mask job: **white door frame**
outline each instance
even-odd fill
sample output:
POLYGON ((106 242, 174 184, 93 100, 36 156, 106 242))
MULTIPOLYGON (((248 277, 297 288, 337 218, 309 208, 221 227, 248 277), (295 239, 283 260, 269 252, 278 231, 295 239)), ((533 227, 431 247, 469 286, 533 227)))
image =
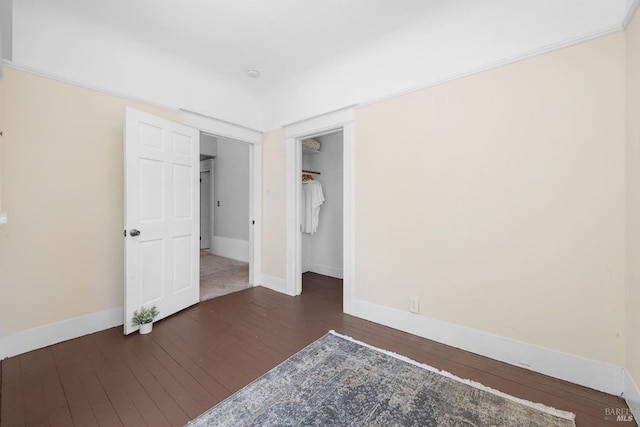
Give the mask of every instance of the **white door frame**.
POLYGON ((343 312, 349 314, 353 312, 352 305, 355 291, 354 260, 355 220, 354 213, 355 195, 354 144, 355 136, 353 107, 349 107, 285 126, 285 132, 287 155, 287 187, 286 228, 287 232, 286 275, 286 293, 293 296, 298 295, 302 292, 301 270, 302 252, 300 226, 301 222, 299 205, 300 201, 301 146, 300 140, 306 138, 342 130, 343 134, 344 173, 343 178, 343 225, 344 229, 343 238, 343 259, 344 269, 343 292, 343 312))
POLYGON ((249 190, 250 198, 250 217, 249 232, 250 255, 249 284, 255 287, 260 276, 261 266, 261 242, 262 206, 261 198, 262 178, 261 168, 262 164, 262 132, 220 120, 204 115, 182 109, 183 115, 183 124, 213 135, 249 144, 250 148, 250 186, 249 190))
MULTIPOLYGON (((210 230, 209 237, 208 235, 209 246, 208 250, 211 251, 212 249, 214 233, 215 232, 214 227, 214 206, 215 202, 214 185, 214 169, 213 158, 208 159, 200 161, 200 174, 205 173, 209 173, 209 183, 210 187, 209 198, 209 206, 208 206, 210 218, 209 230, 210 230)), ((202 228, 202 224, 200 224, 201 230, 202 228)), ((201 206, 202 204, 202 197, 201 199, 201 206)), ((202 186, 202 180, 201 183, 202 186)))

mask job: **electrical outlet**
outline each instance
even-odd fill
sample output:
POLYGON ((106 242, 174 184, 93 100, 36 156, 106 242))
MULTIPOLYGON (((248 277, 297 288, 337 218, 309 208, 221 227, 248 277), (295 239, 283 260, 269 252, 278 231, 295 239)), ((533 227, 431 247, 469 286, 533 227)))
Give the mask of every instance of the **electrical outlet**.
POLYGON ((410 312, 418 314, 419 312, 419 299, 417 298, 410 298, 409 310, 410 312))

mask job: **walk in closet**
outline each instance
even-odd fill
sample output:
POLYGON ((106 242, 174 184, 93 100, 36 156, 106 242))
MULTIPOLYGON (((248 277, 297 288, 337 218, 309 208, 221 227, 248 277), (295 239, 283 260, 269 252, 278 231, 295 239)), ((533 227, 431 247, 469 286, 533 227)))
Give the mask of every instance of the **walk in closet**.
POLYGON ((319 144, 314 142, 310 144, 302 142, 302 172, 301 176, 302 194, 300 207, 302 216, 302 272, 312 272, 338 278, 343 278, 343 131, 339 131, 314 138, 319 144), (317 221, 313 221, 312 215, 315 204, 322 195, 322 202, 317 213, 317 221))

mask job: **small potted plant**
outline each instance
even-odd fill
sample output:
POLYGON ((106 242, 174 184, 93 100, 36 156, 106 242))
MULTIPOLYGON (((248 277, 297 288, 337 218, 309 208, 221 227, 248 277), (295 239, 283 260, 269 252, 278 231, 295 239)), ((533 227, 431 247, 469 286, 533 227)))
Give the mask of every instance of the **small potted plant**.
POLYGON ((132 319, 132 323, 135 327, 139 325, 139 330, 140 334, 149 334, 152 330, 153 321, 159 313, 155 305, 149 309, 141 307, 139 311, 134 311, 132 319))

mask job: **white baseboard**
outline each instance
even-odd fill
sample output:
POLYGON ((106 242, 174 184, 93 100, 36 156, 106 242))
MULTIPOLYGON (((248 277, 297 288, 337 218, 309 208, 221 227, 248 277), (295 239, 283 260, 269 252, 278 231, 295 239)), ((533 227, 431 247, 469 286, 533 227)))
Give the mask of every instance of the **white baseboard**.
POLYGON ((280 278, 272 276, 265 274, 261 274, 260 277, 261 280, 257 284, 262 286, 281 293, 287 294, 287 284, 285 279, 280 278))
POLYGON ((213 236, 210 252, 216 255, 241 261, 245 262, 249 262, 250 258, 250 246, 248 240, 233 239, 219 236, 213 236))
POLYGON ((450 323, 360 300, 353 299, 353 315, 368 320, 484 356, 507 363, 614 395, 621 395, 623 391, 623 368, 523 342, 450 323))
POLYGON ((308 264, 302 268, 305 273, 304 267, 307 267, 306 271, 308 271, 319 274, 340 279, 343 279, 343 269, 340 269, 326 266, 317 264, 308 264))
POLYGON ((628 371, 625 370, 624 375, 624 389, 623 396, 626 402, 630 409, 634 419, 636 423, 640 423, 640 389, 631 376, 628 371))
POLYGON ((0 359, 14 356, 71 339, 103 330, 123 324, 124 315, 123 307, 116 308, 58 322, 0 337, 0 359))

